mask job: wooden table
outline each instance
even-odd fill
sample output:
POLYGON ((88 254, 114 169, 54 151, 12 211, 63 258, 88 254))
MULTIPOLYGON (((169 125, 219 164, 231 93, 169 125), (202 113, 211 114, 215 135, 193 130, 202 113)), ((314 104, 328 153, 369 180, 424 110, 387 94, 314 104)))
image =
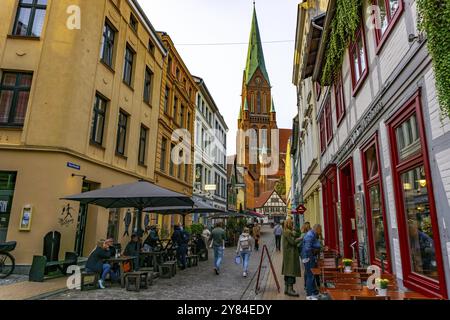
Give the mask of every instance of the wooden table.
MULTIPOLYGON (((375 290, 370 290, 364 286, 362 290, 336 290, 332 289, 330 290, 326 289, 327 294, 328 293, 332 300, 351 300, 352 296, 356 296, 373 297, 377 296, 375 290)), ((422 299, 426 300, 433 299, 422 294, 416 292, 412 292, 394 291, 388 290, 387 295, 392 300, 403 300, 406 298, 411 298, 422 299)))
POLYGON ((125 272, 123 266, 124 263, 127 262, 133 263, 134 261, 137 257, 133 256, 122 256, 118 258, 110 258, 106 260, 106 262, 112 264, 116 263, 119 264, 120 272, 120 276, 121 286, 124 287, 125 287, 125 272))

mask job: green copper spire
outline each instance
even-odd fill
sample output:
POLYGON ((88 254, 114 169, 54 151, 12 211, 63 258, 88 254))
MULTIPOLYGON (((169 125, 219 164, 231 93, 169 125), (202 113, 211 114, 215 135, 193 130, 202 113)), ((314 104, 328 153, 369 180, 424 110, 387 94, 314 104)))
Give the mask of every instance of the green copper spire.
POLYGON ((270 86, 270 82, 267 70, 266 69, 261 39, 256 12, 256 8, 254 6, 252 23, 249 44, 247 60, 246 64, 245 77, 246 84, 248 84, 256 71, 259 67, 264 77, 270 86))
POLYGON ((274 102, 272 97, 271 109, 270 112, 272 113, 276 112, 274 102))

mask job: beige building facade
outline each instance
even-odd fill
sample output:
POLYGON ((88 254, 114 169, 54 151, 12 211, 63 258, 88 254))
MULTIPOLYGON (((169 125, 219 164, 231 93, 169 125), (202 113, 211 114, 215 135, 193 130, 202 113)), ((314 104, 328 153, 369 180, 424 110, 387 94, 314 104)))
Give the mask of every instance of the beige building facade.
POLYGON ((30 1, 4 0, 0 16, 0 143, 0 241, 17 241, 17 247, 14 253, 18 267, 30 265, 33 255, 43 255, 43 237, 52 230, 60 233, 60 260, 68 250, 87 257, 99 238, 111 237, 124 245, 129 239, 123 222, 126 210, 108 210, 97 207, 80 207, 78 203, 59 200, 64 196, 90 190, 144 179, 155 183, 155 162, 162 73, 166 51, 161 40, 135 0, 70 1, 66 0, 30 1))

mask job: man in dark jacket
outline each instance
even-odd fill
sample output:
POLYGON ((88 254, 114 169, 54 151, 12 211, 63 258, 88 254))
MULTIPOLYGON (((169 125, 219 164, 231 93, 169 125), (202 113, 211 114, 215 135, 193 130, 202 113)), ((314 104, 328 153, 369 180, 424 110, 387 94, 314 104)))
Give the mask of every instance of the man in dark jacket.
POLYGON ((189 235, 183 228, 181 224, 174 226, 174 232, 172 236, 172 240, 177 246, 177 259, 181 270, 184 270, 186 267, 186 257, 188 250, 189 235))
POLYGON ((100 288, 105 290, 104 282, 108 273, 112 278, 111 272, 111 268, 110 264, 104 263, 104 260, 108 259, 114 254, 114 250, 109 249, 113 244, 111 240, 101 240, 97 242, 97 246, 90 254, 86 263, 86 271, 100 274, 102 276, 98 282, 100 288))
POLYGON ((124 255, 130 257, 135 257, 135 258, 133 262, 133 269, 138 271, 139 267, 139 260, 140 246, 139 239, 136 233, 131 236, 131 240, 127 245, 124 251, 124 255))

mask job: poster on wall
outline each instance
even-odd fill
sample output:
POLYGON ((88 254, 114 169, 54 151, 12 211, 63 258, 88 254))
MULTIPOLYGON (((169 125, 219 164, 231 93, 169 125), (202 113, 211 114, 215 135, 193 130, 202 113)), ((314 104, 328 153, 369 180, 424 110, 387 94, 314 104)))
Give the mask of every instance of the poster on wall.
POLYGON ((23 207, 20 219, 20 223, 19 230, 22 231, 30 231, 31 229, 32 211, 32 207, 30 206, 26 206, 24 207, 23 207))

